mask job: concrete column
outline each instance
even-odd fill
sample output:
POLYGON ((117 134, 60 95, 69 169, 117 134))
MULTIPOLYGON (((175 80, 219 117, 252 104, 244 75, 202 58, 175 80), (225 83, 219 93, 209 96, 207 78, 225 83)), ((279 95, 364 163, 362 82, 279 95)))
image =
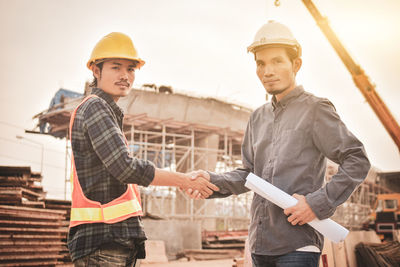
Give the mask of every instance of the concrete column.
MULTIPOLYGON (((199 169, 211 171, 215 171, 217 160, 217 151, 214 152, 209 152, 205 155, 196 155, 195 160, 196 164, 195 169, 199 169)), ((198 139, 196 143, 196 147, 212 149, 217 150, 219 145, 219 134, 211 134, 203 138, 198 139)), ((216 215, 216 208, 213 200, 196 200, 194 203, 194 211, 199 210, 204 204, 208 205, 202 210, 202 214, 207 215, 216 215)), ((216 230, 216 219, 203 219, 202 222, 202 229, 211 231, 212 230, 216 230)))
MULTIPOLYGON (((217 153, 215 152, 210 152, 204 157, 200 156, 202 155, 197 155, 195 156, 195 160, 196 164, 195 169, 201 169, 205 170, 214 171, 216 167, 217 159, 217 153)), ((196 147, 214 149, 212 150, 217 150, 219 145, 219 135, 217 134, 211 134, 203 138, 196 140, 196 147)))

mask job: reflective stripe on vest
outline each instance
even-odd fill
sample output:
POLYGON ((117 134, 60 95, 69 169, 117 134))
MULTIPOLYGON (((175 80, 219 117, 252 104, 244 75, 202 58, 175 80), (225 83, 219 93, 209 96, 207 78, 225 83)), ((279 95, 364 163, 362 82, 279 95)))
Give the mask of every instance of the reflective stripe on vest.
MULTIPOLYGON (((140 195, 137 185, 129 184, 126 191, 119 197, 105 204, 88 199, 84 194, 80 185, 75 166, 73 152, 71 154, 71 173, 72 197, 71 210, 70 223, 69 227, 73 227, 81 224, 92 223, 114 223, 119 222, 131 217, 143 215, 140 202, 140 195)), ((69 130, 70 142, 72 135, 72 128, 76 113, 79 107, 90 98, 99 96, 93 95, 89 95, 77 106, 71 115, 70 126, 69 130)), ((128 146, 126 139, 125 141, 126 145, 128 146)))
POLYGON ((99 222, 115 220, 121 216, 130 214, 132 211, 136 211, 141 210, 140 204, 134 200, 130 200, 117 204, 108 207, 96 208, 71 208, 71 221, 86 221, 99 222))

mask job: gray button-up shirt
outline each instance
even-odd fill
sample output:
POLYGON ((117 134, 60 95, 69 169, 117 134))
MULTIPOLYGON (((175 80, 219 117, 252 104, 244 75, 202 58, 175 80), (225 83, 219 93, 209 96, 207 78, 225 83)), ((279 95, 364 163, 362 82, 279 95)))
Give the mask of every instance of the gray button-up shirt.
MULTIPOLYGON (((318 218, 323 219, 332 216, 337 206, 346 201, 353 191, 365 178, 370 168, 370 164, 362 144, 346 127, 337 114, 333 105, 326 99, 317 97, 303 90, 302 86, 298 86, 278 102, 274 99, 256 110, 252 113, 248 123, 242 146, 242 159, 244 168, 221 174, 211 173, 211 182, 215 184, 220 188, 220 192, 215 192, 211 197, 223 197, 248 191, 244 186, 245 179, 249 172, 254 173, 291 195, 295 193, 307 196, 306 200, 318 218), (324 176, 327 158, 340 165, 337 174, 333 176, 331 181, 324 185, 324 176)), ((282 209, 258 195, 254 194, 251 210, 251 222, 249 230, 250 249, 252 253, 264 255, 278 255, 285 254, 308 245, 316 245, 322 252, 323 242, 323 236, 308 225, 301 225, 292 226, 288 221, 282 209)))

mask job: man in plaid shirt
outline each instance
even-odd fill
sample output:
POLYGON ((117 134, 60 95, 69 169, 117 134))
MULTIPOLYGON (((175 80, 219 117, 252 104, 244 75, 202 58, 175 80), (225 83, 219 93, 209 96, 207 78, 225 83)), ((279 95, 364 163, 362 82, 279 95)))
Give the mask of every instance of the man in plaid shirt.
MULTIPOLYGON (((92 94, 97 96, 88 99, 77 108, 71 131, 71 142, 76 172, 82 192, 87 199, 106 204, 118 198, 126 192, 129 184, 135 184, 143 186, 153 185, 170 186, 176 186, 184 190, 192 189, 200 191, 203 198, 208 197, 217 187, 202 177, 192 181, 186 174, 165 171, 157 168, 150 162, 132 157, 126 144, 122 129, 124 113, 116 103, 120 97, 128 95, 135 77, 135 70, 145 64, 138 56, 130 38, 123 33, 111 33, 98 42, 92 53, 88 66, 93 72, 94 77, 92 94)), ((84 223, 70 228, 68 239, 68 247, 75 266, 135 266, 136 259, 145 258, 144 242, 146 238, 140 216, 134 216, 115 223, 84 223)))

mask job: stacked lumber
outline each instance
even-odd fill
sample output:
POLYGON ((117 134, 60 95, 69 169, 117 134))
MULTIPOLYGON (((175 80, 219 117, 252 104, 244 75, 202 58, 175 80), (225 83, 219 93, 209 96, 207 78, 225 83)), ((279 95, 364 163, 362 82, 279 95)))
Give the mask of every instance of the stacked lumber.
POLYGON ((0 205, 0 266, 21 266, 44 265, 55 265, 58 259, 65 258, 66 249, 64 240, 68 231, 67 227, 61 227, 62 223, 65 219, 65 211, 60 211, 32 208, 2 205, 0 205))
POLYGON ((189 260, 212 260, 227 259, 231 259, 244 256, 243 255, 243 251, 236 249, 185 249, 184 252, 185 257, 189 260))
POLYGON ((51 199, 45 199, 45 207, 46 209, 57 210, 64 210, 66 213, 66 222, 68 223, 70 219, 71 203, 71 201, 69 200, 51 199))
POLYGON ((71 260, 66 245, 66 241, 68 230, 68 224, 70 201, 56 200, 45 200, 45 193, 41 184, 42 176, 38 173, 32 173, 29 167, 18 167, 0 166, 0 266, 70 266, 71 260))
POLYGON ((246 240, 248 236, 248 230, 238 230, 236 231, 204 231, 202 234, 202 248, 205 249, 244 249, 246 240))
POLYGON ((44 200, 46 194, 43 190, 41 183, 42 177, 40 173, 32 173, 29 167, 20 167, 0 166, 0 204, 22 206, 39 207, 43 208, 45 204, 43 200, 44 200))
POLYGON ((383 243, 366 243, 360 242, 356 247, 356 257, 358 266, 385 267, 400 266, 400 243, 396 241, 391 242, 383 243))
POLYGON ((226 259, 239 258, 243 257, 244 253, 245 242, 247 238, 248 234, 248 230, 243 230, 239 231, 202 231, 202 249, 184 249, 184 256, 190 260, 209 260, 226 259))

